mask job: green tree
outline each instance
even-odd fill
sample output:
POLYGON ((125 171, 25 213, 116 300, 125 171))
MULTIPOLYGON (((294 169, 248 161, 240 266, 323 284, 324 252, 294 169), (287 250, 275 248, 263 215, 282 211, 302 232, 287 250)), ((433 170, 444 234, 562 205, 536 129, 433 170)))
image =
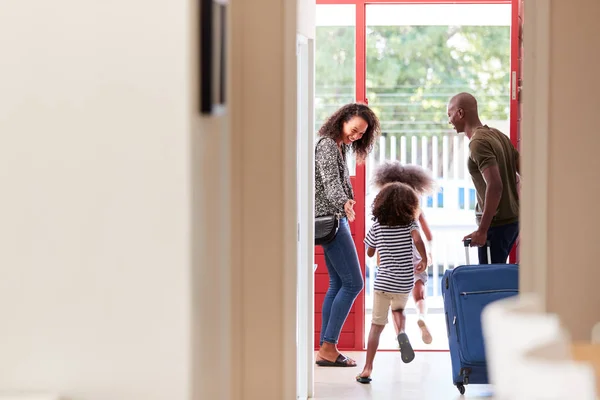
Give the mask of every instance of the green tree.
MULTIPOLYGON (((367 28, 367 96, 369 103, 380 117, 385 135, 440 135, 447 131, 446 103, 450 96, 461 91, 469 91, 479 99, 481 117, 486 120, 492 119, 507 120, 509 111, 510 27, 460 26, 376 26, 367 28)), ((343 27, 318 27, 316 41, 316 122, 318 127, 328 115, 341 105, 354 100, 355 86, 355 28, 343 27)))

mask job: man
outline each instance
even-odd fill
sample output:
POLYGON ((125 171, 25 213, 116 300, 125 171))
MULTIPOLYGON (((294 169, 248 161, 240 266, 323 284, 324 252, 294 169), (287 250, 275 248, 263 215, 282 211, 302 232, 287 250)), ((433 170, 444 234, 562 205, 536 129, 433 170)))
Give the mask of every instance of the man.
POLYGON ((473 181, 477 195, 476 217, 478 229, 463 239, 471 239, 471 246, 478 246, 479 264, 487 264, 486 241, 490 243, 491 263, 505 263, 517 238, 519 230, 519 201, 518 194, 519 154, 508 137, 498 130, 482 124, 479 118, 476 99, 469 93, 460 93, 451 99, 447 108, 449 122, 458 133, 464 133, 469 139, 469 150, 468 169, 473 181))

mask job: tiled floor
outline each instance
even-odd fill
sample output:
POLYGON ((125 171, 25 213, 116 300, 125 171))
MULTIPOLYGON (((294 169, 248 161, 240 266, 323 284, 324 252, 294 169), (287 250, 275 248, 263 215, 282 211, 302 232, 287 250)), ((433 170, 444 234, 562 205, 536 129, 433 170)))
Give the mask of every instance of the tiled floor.
POLYGON ((409 364, 404 364, 401 360, 398 352, 385 351, 377 354, 372 377, 373 381, 369 384, 360 384, 355 381, 355 376, 361 372, 366 352, 349 352, 345 354, 357 360, 359 366, 355 368, 331 368, 315 366, 315 398, 319 400, 365 399, 386 400, 422 400, 491 399, 491 387, 484 385, 467 385, 465 396, 461 397, 458 391, 451 381, 451 369, 449 353, 445 352, 417 352, 414 361, 409 364))

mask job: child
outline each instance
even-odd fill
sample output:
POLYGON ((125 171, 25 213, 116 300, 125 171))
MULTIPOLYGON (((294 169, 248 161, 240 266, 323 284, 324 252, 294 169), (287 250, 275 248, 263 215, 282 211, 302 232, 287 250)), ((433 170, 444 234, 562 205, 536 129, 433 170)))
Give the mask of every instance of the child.
MULTIPOLYGON (((419 196, 433 193, 437 184, 428 171, 417 165, 403 165, 397 161, 383 163, 374 171, 373 183, 379 189, 392 182, 399 182, 407 184, 416 191, 419 196)), ((431 344, 432 340, 432 336, 426 324, 425 319, 427 311, 427 307, 425 299, 426 287, 428 276, 426 270, 421 273, 415 274, 415 284, 412 292, 417 310, 418 316, 417 322, 422 334, 422 339, 425 344, 431 344)), ((429 245, 427 261, 430 266, 432 261, 430 252, 431 248, 432 234, 422 211, 417 218, 429 245)), ((422 260, 415 248, 414 251, 414 260, 415 266, 422 260)), ((396 325, 396 333, 400 332, 396 325)))
POLYGON ((399 331, 397 337, 403 362, 408 363, 414 359, 415 355, 404 329, 405 318, 404 309, 414 284, 415 268, 413 262, 413 242, 422 257, 415 270, 420 273, 426 269, 426 251, 416 221, 419 214, 419 199, 417 193, 408 185, 401 183, 391 183, 382 188, 373 202, 372 211, 374 223, 366 237, 367 255, 371 258, 378 250, 381 261, 374 284, 374 295, 372 323, 368 340, 366 362, 362 373, 355 378, 359 383, 369 383, 380 336, 387 322, 388 311, 391 305, 394 321, 399 331))

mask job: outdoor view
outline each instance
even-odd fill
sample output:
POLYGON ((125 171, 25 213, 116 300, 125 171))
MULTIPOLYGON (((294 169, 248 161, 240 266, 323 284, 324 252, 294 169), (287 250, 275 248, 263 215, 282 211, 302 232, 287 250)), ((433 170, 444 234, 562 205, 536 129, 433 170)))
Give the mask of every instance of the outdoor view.
MULTIPOLYGON (((475 193, 466 169, 466 139, 454 133, 447 121, 446 105, 449 98, 460 91, 469 91, 478 98, 481 120, 509 134, 510 8, 503 15, 496 15, 487 24, 476 8, 456 26, 443 17, 444 12, 431 12, 429 21, 414 7, 403 5, 389 6, 373 5, 367 7, 366 54, 366 85, 368 102, 380 118, 383 134, 367 164, 366 225, 367 231, 372 223, 369 209, 375 194, 369 183, 371 170, 384 160, 396 159, 406 163, 415 163, 430 169, 438 181, 439 190, 436 195, 423 199, 422 207, 433 232, 433 266, 429 268, 428 297, 429 312, 428 321, 435 340, 428 346, 417 340, 420 335, 414 319, 414 306, 409 302, 407 327, 416 349, 448 349, 440 290, 440 278, 445 270, 465 262, 461 238, 474 229, 474 215, 475 193), (418 24, 409 24, 411 11, 415 13, 418 24)), ((355 27, 354 6, 317 6, 315 131, 327 117, 340 106, 355 99, 355 27)), ((367 266, 365 329, 369 330, 372 287, 376 264, 376 259, 368 259, 367 266)), ((388 327, 382 336, 381 348, 397 346, 392 326, 388 327)))

